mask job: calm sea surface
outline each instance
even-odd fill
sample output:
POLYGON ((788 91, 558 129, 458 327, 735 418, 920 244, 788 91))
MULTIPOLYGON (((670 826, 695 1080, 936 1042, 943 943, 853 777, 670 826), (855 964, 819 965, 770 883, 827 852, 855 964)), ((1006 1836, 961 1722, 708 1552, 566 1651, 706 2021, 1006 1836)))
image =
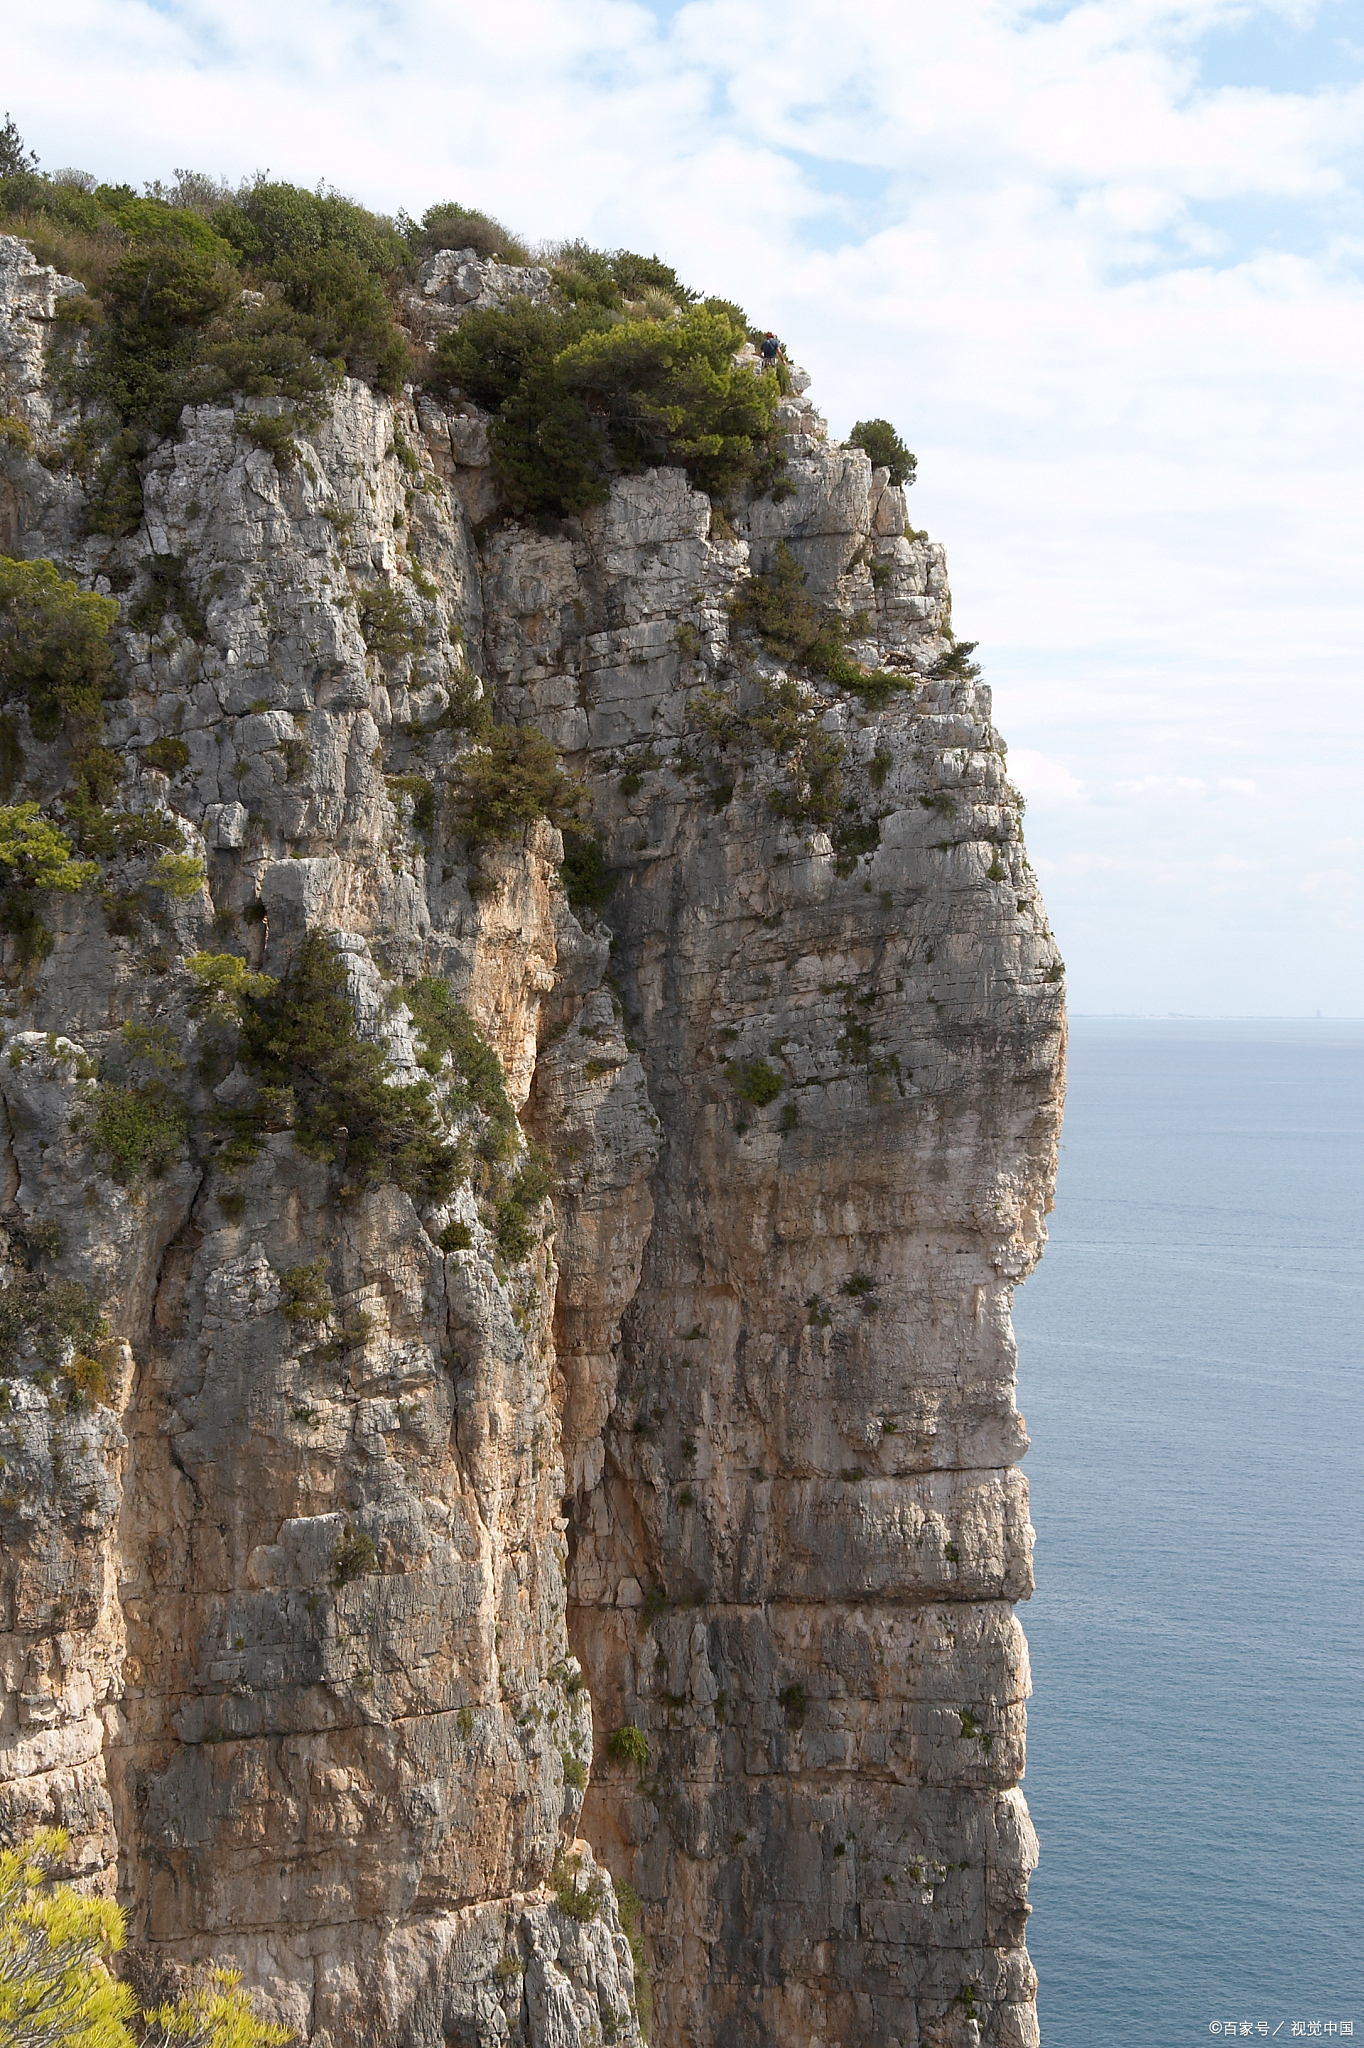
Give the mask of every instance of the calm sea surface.
POLYGON ((1364 1443, 1364 1024, 1099 1020, 1073 1019, 1069 1092, 1057 1207, 1043 1264, 1017 1297, 1021 1402, 1034 1444, 1028 1456, 1039 1593, 1021 1612, 1034 1662, 1025 1789, 1043 1846, 1030 1925, 1044 2048, 1179 2048, 1253 2027, 1253 2038, 1294 2039, 1294 2022, 1352 2025, 1364 2041, 1364 1586, 1360 1467, 1364 1443))

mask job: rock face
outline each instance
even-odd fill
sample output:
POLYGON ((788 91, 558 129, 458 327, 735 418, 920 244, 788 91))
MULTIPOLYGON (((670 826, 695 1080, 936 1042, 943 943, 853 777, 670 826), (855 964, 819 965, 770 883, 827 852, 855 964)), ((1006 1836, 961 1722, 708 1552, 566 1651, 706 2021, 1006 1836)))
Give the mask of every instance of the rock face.
MULTIPOLYGON (((10 948, 4 1047, 6 1302, 19 1305, 0 1425, 0 1821, 9 1836, 54 1818, 72 1832, 74 1872, 123 1899, 143 1968, 228 1960, 311 2048, 639 2040, 639 1985, 612 1878, 639 1893, 659 2043, 1027 2045, 1038 2038, 1023 1924, 1035 1845, 1021 1793, 1028 1656, 1012 1607, 1032 1586, 1009 1297, 1039 1255, 1055 1162, 1064 1038, 1060 965, 1025 855, 986 687, 951 660, 943 550, 906 530, 903 496, 860 450, 831 445, 798 377, 781 413, 794 490, 723 534, 681 471, 620 477, 607 505, 543 531, 498 516, 483 417, 347 383, 288 468, 244 435, 245 407, 193 411, 142 467, 143 523, 127 540, 90 536, 44 349, 69 284, 0 239, 0 409, 21 428, 0 444, 0 545, 122 599, 105 741, 121 762, 120 807, 174 825, 204 884, 160 897, 136 853, 110 856, 99 890, 52 900, 50 953, 25 969, 10 948), (460 1166, 440 1201, 353 1172, 345 1122, 321 1149, 281 1124, 234 1151, 231 1121, 255 1086, 189 960, 224 952, 277 979, 295 971, 322 933, 363 1043, 385 1048, 393 1086, 431 1085, 460 1166), (600 913, 569 908, 550 825, 471 851, 456 806, 478 678, 504 721, 536 725, 587 780, 615 886, 600 913), (854 625, 854 653, 912 682, 874 708, 834 686, 797 686, 734 629, 729 600, 785 551, 854 625), (444 985, 497 1056, 515 1123, 495 1169, 490 1115, 423 1035, 417 980, 444 985), (181 1140, 159 1174, 118 1172, 99 1120, 114 1091, 177 1103, 181 1140), (33 1320, 75 1282, 96 1297, 110 1329, 81 1399, 71 1339, 33 1320), (518 1243, 495 1208, 530 1139, 553 1161, 554 1194, 518 1243), (412 631, 365 634, 395 601, 412 631)), ((460 253, 435 259, 414 325, 549 283, 460 253)), ((38 795, 60 788, 60 752, 25 740, 38 795)))

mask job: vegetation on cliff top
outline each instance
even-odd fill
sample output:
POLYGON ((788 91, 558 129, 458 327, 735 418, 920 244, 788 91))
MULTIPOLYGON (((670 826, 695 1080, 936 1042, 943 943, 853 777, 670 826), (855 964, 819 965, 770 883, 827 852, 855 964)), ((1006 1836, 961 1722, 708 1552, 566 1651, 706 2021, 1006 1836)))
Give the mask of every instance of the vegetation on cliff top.
POLYGON ((778 395, 776 380, 757 376, 732 360, 748 336, 742 313, 717 299, 682 309, 662 291, 626 311, 602 303, 600 286, 588 276, 580 302, 539 306, 524 300, 470 314, 435 350, 434 381, 458 388, 497 416, 492 432, 493 468, 514 510, 536 512, 580 512, 608 497, 610 475, 670 463, 684 468, 698 486, 715 497, 727 497, 775 466, 772 445, 778 395))

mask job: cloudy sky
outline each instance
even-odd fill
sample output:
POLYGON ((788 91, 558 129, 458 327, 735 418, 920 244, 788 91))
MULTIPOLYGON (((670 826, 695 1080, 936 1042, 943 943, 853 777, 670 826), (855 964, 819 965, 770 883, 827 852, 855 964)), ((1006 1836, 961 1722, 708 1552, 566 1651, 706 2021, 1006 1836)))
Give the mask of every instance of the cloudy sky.
POLYGON ((486 208, 533 239, 571 234, 666 255, 697 286, 740 300, 804 362, 836 434, 861 416, 890 416, 921 458, 911 515, 948 545, 957 632, 978 640, 1028 811, 1029 841, 1081 1011, 1364 1015, 1364 751, 1360 365, 1364 360, 1364 4, 1357 0, 819 0, 291 0, 53 0, 8 14, 0 94, 47 169, 73 165, 136 184, 186 167, 330 182, 372 205, 415 212, 447 196, 486 208))

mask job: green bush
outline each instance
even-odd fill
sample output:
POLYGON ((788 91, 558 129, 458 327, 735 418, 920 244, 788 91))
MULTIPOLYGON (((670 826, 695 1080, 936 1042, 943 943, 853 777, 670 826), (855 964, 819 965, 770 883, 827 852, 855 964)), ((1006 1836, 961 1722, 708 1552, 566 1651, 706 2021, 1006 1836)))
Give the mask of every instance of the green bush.
POLYGON ((945 652, 931 666, 928 673, 932 680, 973 680, 980 676, 982 668, 972 658, 978 643, 973 641, 958 641, 949 637, 951 643, 945 652))
POLYGON ((414 831, 423 836, 433 832, 436 820, 436 790, 429 778, 417 775, 386 775, 385 780, 391 796, 396 800, 406 797, 412 800, 412 825, 414 831))
POLYGON ((726 1064, 724 1071, 736 1093, 742 1100, 759 1107, 769 1105, 781 1091, 784 1084, 784 1076, 760 1058, 747 1062, 731 1061, 726 1064))
POLYGON ((529 1257, 536 1241, 531 1221, 532 1213, 539 1209, 552 1191, 553 1179, 546 1156, 536 1148, 529 1152, 506 1190, 496 1203, 494 1233, 499 1249, 510 1262, 519 1263, 529 1257))
POLYGON ((471 248, 481 258, 498 260, 516 266, 529 265, 533 260, 530 250, 523 241, 486 213, 449 201, 429 207, 422 216, 420 228, 412 231, 408 239, 414 251, 424 258, 442 250, 471 248))
POLYGON ((514 510, 579 512, 607 497, 611 470, 677 464, 711 495, 725 495, 756 477, 769 455, 777 401, 776 385, 734 365, 733 358, 745 331, 727 310, 693 305, 678 320, 616 319, 599 303, 581 303, 562 310, 521 300, 510 306, 472 313, 436 349, 434 375, 498 415, 491 436, 494 470, 514 510))
POLYGON ((551 1878, 555 1888, 555 1902, 560 1911, 579 1923, 588 1923, 597 1916, 605 1897, 605 1887, 601 1874, 595 1873, 586 1885, 580 1883, 583 1859, 580 1855, 566 1860, 561 1850, 556 1856, 551 1878))
POLYGON ((503 1070, 495 1052, 480 1036, 465 1006, 453 998, 446 982, 427 976, 406 987, 403 996, 412 1015, 416 1034, 424 1043, 417 1062, 432 1076, 440 1075, 447 1055, 458 1083, 458 1093, 452 1094, 452 1106, 457 1108, 467 1101, 497 1123, 513 1126, 515 1117, 505 1091, 503 1070))
POLYGON ((187 766, 190 758, 188 746, 181 738, 171 735, 162 735, 142 749, 142 759, 145 765, 172 776, 178 773, 187 766))
POLYGON ((630 471, 663 464, 681 465, 700 488, 716 498, 729 495, 754 476, 775 423, 777 395, 773 384, 734 364, 733 356, 746 337, 727 315, 699 305, 675 321, 628 321, 585 336, 556 355, 555 370, 562 385, 582 401, 592 422, 603 427, 619 465, 630 471))
POLYGON ((332 1315, 334 1303, 327 1277, 328 1260, 325 1253, 310 1261, 294 1265, 280 1273, 280 1313, 289 1321, 325 1321, 332 1315))
POLYGON ((318 357, 344 364, 346 371, 390 395, 398 395, 411 367, 409 349, 396 324, 383 286, 356 254, 345 248, 332 246, 290 257, 274 267, 285 301, 299 317, 299 332, 318 357))
POLYGON ((783 1689, 778 1696, 789 1725, 800 1726, 805 1719, 808 1707, 808 1698, 805 1688, 800 1683, 794 1683, 783 1689))
POLYGON ((577 1791, 585 1790, 588 1779, 587 1768, 581 1760, 567 1751, 561 1751, 564 1782, 577 1791))
POLYGON ((778 543, 771 569, 749 577, 729 601, 730 616, 737 627, 753 631, 770 654, 784 664, 801 669, 861 696, 870 708, 879 708, 893 695, 910 687, 904 678, 890 671, 867 671, 851 660, 846 652, 847 624, 835 610, 819 605, 805 589, 805 574, 784 541, 778 543))
POLYGON ((647 1739, 643 1731, 636 1725, 627 1723, 613 1732, 607 1743, 607 1753, 612 1761, 634 1768, 642 1778, 649 1765, 650 1751, 647 1739))
POLYGON ((314 931, 304 941, 295 964, 274 989, 245 996, 239 1057, 266 1089, 287 1092, 294 1103, 294 1135, 301 1148, 319 1158, 333 1159, 344 1142, 347 1181, 359 1189, 391 1180, 421 1205, 445 1200, 456 1184, 457 1153, 444 1137, 428 1085, 391 1082, 386 1051, 359 1038, 341 963, 328 939, 314 931))
POLYGON ((347 1524, 333 1551, 333 1582, 339 1590, 359 1578, 377 1571, 378 1553, 376 1542, 368 1534, 347 1524))
MULTIPOLYGON (((108 407, 139 440, 95 476, 91 530, 119 534, 136 524, 138 494, 130 457, 173 428, 184 404, 203 404, 238 390, 249 396, 286 396, 312 408, 343 370, 396 394, 409 370, 408 350, 388 303, 385 280, 411 273, 412 252, 393 224, 339 196, 261 180, 225 201, 211 180, 186 174, 168 196, 159 186, 143 198, 124 186, 80 190, 28 173, 0 182, 0 217, 34 246, 35 254, 81 280, 98 299, 63 301, 61 311, 97 325, 89 361, 78 380, 85 395, 108 407), (258 296, 242 299, 244 283, 258 296)), ((271 451, 287 457, 287 443, 271 451)))
POLYGON ((584 782, 564 772, 552 744, 533 727, 495 726, 484 741, 459 758, 458 808, 465 835, 473 842, 506 840, 540 817, 560 827, 581 824, 590 802, 584 782))
POLYGON ((96 862, 74 858, 71 844, 58 828, 40 815, 37 803, 29 802, 0 808, 0 929, 15 941, 18 963, 26 969, 35 965, 51 951, 53 939, 35 900, 40 891, 72 892, 97 878, 99 871, 96 862))
POLYGON ((189 1117, 187 1105, 156 1077, 129 1086, 106 1080, 97 1083, 91 1101, 78 1112, 73 1125, 103 1160, 111 1178, 124 1187, 147 1175, 159 1179, 183 1156, 188 1135, 189 1117))
POLYGON ((848 438, 848 445, 862 448, 868 455, 874 468, 888 468, 892 485, 912 485, 915 481, 917 458, 908 449, 890 422, 883 419, 856 422, 848 438))
POLYGON ((74 859, 70 843, 56 826, 40 815, 38 803, 30 801, 14 806, 0 807, 0 884, 36 890, 76 891, 98 877, 98 865, 92 861, 74 859))
POLYGON ((187 397, 187 382, 203 328, 230 305, 241 286, 230 248, 195 216, 161 208, 161 219, 135 220, 128 246, 113 266, 102 292, 105 322, 95 343, 85 383, 87 394, 105 403, 125 425, 144 429, 156 439, 173 429, 187 397))
POLYGON ((629 1943, 634 1967, 635 1996, 641 2032, 646 2041, 649 2037, 652 2017, 652 1987, 643 1934, 641 1902, 634 1887, 623 1880, 615 1885, 620 1923, 629 1943))
POLYGON ((28 1270, 0 1286, 0 1375, 13 1373, 25 1345, 31 1342, 44 1366, 57 1367, 69 1349, 90 1353, 108 1334, 108 1325, 93 1295, 79 1282, 52 1281, 28 1270))
POLYGON ((35 173, 39 161, 36 152, 26 146, 11 115, 7 111, 3 128, 0 128, 0 180, 35 173))
POLYGON ((119 611, 117 601, 80 592, 75 583, 63 578, 50 560, 21 561, 0 555, 0 688, 6 701, 26 704, 35 737, 46 743, 64 732, 77 745, 94 739, 102 722, 102 700, 111 685, 114 671, 108 636, 119 611))
POLYGON ((381 657, 394 658, 419 651, 424 643, 424 634, 409 613, 406 601, 401 592, 385 584, 376 584, 357 592, 357 618, 368 651, 381 657))
POLYGON ((352 255, 371 275, 381 278, 408 273, 412 261, 410 247, 391 220, 371 212, 335 191, 303 189, 285 182, 259 178, 211 214, 213 229, 230 243, 242 263, 277 274, 280 262, 334 249, 352 255))
POLYGON ((125 1945, 123 1913, 108 1899, 86 1897, 69 1884, 55 1882, 67 1855, 70 1840, 63 1831, 42 1828, 21 1847, 0 1850, 0 2029, 9 2048, 134 2048, 134 2042, 158 2048, 282 2048, 294 2038, 288 2029, 257 2020, 234 1972, 212 1969, 208 1981, 178 2002, 139 2014, 132 1988, 112 1975, 108 1959, 125 1945))
POLYGON ((608 867, 602 842, 594 834, 569 828, 563 833, 565 854, 560 873, 561 881, 571 907, 576 910, 603 911, 615 889, 616 878, 608 867))

